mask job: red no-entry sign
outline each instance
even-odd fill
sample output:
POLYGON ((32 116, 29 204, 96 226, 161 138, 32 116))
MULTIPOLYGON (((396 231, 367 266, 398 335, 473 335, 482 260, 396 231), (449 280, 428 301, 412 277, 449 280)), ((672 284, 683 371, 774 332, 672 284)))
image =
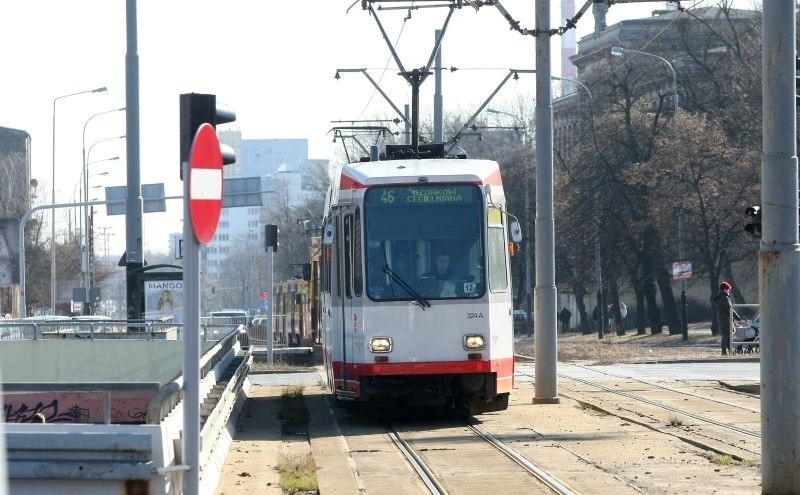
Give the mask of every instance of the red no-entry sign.
POLYGON ((189 205, 190 219, 195 236, 200 244, 206 244, 212 240, 217 228, 222 206, 222 188, 223 182, 222 171, 223 161, 219 143, 214 127, 207 123, 200 125, 196 133, 192 144, 190 156, 189 185, 189 205))

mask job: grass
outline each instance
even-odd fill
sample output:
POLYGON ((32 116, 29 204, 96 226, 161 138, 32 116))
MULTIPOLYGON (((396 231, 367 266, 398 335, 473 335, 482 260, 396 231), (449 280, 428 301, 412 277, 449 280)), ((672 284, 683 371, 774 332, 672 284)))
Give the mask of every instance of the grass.
POLYGON ((281 418, 286 422, 296 425, 307 425, 308 419, 308 412, 305 406, 303 395, 304 386, 294 386, 284 388, 282 392, 282 399, 281 418))
POLYGON ((273 372, 290 373, 294 372, 298 373, 315 371, 315 367, 311 366, 301 365, 292 363, 291 360, 284 356, 275 356, 273 360, 273 365, 267 364, 266 359, 255 359, 251 366, 251 371, 255 372, 268 373, 273 372))
POLYGON ((282 456, 278 466, 280 474, 280 485, 284 493, 292 494, 310 492, 316 492, 318 488, 316 477, 316 466, 312 456, 308 455, 300 457, 286 457, 282 456))
POLYGON ((683 424, 682 420, 676 416, 671 416, 668 418, 668 422, 669 426, 677 427, 678 426, 682 426, 683 424))
POLYGON ((710 453, 704 456, 712 463, 717 465, 728 466, 758 467, 760 465, 756 462, 725 454, 714 453, 710 453))
MULTIPOLYGON (((316 493, 318 489, 316 474, 316 467, 313 457, 309 454, 298 456, 290 456, 282 454, 278 466, 280 477, 280 485, 284 493, 290 494, 311 493, 316 493)), ((284 429, 284 433, 289 432, 307 432, 307 426, 309 417, 303 394, 304 386, 292 386, 283 388, 281 396, 281 410, 280 414, 284 429)))
POLYGON ((719 465, 723 465, 728 466, 736 464, 736 463, 732 456, 725 454, 709 454, 709 460, 713 463, 719 465))

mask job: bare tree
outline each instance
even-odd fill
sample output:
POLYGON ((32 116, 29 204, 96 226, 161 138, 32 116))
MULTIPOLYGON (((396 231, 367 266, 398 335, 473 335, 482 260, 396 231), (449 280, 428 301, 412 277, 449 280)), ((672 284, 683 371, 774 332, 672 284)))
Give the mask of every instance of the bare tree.
POLYGON ((26 169, 27 165, 25 155, 19 152, 11 152, 0 158, 0 184, 4 185, 0 193, 0 218, 20 218, 26 213, 27 201, 29 186, 26 182, 26 169))

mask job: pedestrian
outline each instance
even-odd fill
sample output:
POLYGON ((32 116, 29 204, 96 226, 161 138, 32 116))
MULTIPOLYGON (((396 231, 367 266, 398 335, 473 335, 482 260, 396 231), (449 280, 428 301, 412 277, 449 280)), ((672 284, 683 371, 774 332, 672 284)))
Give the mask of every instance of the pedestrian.
POLYGON ((621 302, 620 300, 619 305, 621 320, 621 330, 624 330, 623 331, 627 329, 627 316, 628 312, 626 304, 622 301, 621 302))
POLYGON ((565 306, 562 306, 562 310, 560 311, 558 316, 562 326, 562 332, 568 332, 570 327, 569 326, 572 314, 565 306))
POLYGON ((732 303, 730 297, 730 292, 732 287, 727 281, 723 281, 718 288, 720 289, 711 299, 716 307, 716 313, 717 324, 721 337, 721 351, 723 356, 728 355, 731 339, 731 316, 737 321, 741 319, 737 312, 732 308, 732 303))
POLYGON ((595 306, 593 311, 592 314, 593 330, 597 331, 598 330, 600 329, 600 325, 602 325, 602 321, 601 312, 599 306, 595 306))

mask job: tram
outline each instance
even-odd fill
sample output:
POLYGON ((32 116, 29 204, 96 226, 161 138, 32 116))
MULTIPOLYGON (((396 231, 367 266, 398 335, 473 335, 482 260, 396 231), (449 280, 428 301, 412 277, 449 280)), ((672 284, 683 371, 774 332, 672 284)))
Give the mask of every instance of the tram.
POLYGON ((319 322, 328 383, 337 405, 357 410, 360 406, 459 409, 475 414, 507 409, 514 376, 512 294, 509 258, 511 243, 521 240, 519 224, 505 209, 506 202, 498 163, 487 160, 444 158, 443 147, 431 153, 442 158, 411 159, 404 145, 388 146, 381 160, 355 162, 339 167, 327 192, 320 264, 320 301, 319 322))

